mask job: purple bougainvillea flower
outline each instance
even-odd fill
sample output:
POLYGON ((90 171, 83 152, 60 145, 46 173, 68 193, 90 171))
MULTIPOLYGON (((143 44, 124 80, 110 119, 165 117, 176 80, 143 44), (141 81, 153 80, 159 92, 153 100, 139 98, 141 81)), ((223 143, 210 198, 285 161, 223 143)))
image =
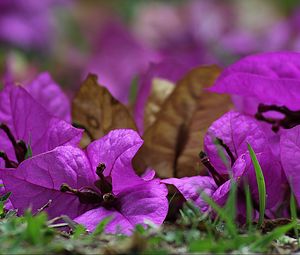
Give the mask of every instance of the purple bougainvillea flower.
POLYGON ((286 190, 286 179, 279 160, 274 157, 269 147, 265 134, 261 129, 259 123, 253 118, 234 111, 230 111, 212 124, 208 131, 204 141, 205 147, 205 153, 202 153, 202 162, 207 168, 211 177, 203 177, 199 176, 190 178, 176 179, 170 179, 162 182, 175 185, 186 199, 191 199, 205 211, 207 207, 199 195, 199 191, 204 190, 216 202, 220 205, 224 205, 230 189, 229 168, 232 172, 233 178, 239 185, 239 189, 244 190, 242 185, 246 180, 250 186, 250 190, 255 204, 257 205, 259 197, 255 173, 251 159, 247 150, 247 143, 252 145, 262 168, 266 184, 267 200, 267 208, 270 209, 270 217, 272 217, 273 209, 281 203, 286 190), (225 164, 220 158, 216 144, 216 140, 223 149, 228 163, 225 164))
POLYGON ((45 72, 37 76, 33 81, 28 84, 24 86, 25 88, 35 100, 41 104, 48 112, 54 116, 69 122, 71 121, 71 111, 70 102, 68 98, 61 89, 59 85, 54 82, 49 73, 45 72))
MULTIPOLYGON (((267 197, 267 208, 271 208, 277 205, 279 201, 278 192, 281 189, 283 195, 286 187, 286 180, 279 160, 272 153, 268 139, 264 131, 261 127, 258 121, 253 118, 234 111, 230 111, 218 120, 214 122, 208 130, 207 134, 204 140, 204 144, 205 150, 211 163, 220 174, 225 174, 229 172, 220 158, 217 149, 213 140, 213 136, 222 140, 221 144, 225 151, 225 154, 228 162, 233 166, 239 157, 247 154, 247 142, 251 145, 256 154, 261 166, 265 178, 267 197)), ((252 163, 247 160, 248 165, 245 172, 252 192, 253 197, 258 203, 258 192, 255 173, 252 163)), ((247 156, 246 159, 250 157, 247 156)))
POLYGON ((40 208, 51 200, 52 202, 48 212, 50 218, 64 214, 74 217, 90 207, 85 204, 76 203, 77 197, 58 191, 62 182, 67 182, 75 188, 86 185, 90 175, 94 175, 86 167, 88 163, 82 151, 72 146, 57 147, 53 150, 32 157, 24 161, 15 169, 6 169, 0 171, 0 175, 6 191, 12 191, 10 201, 21 216, 27 208, 31 207, 34 214, 40 208))
MULTIPOLYGON (((162 183, 174 185, 183 196, 187 200, 193 201, 201 210, 202 212, 206 212, 210 206, 206 203, 201 195, 202 191, 203 192, 221 206, 225 205, 231 186, 231 181, 228 177, 228 175, 222 175, 215 171, 210 168, 213 172, 211 172, 211 176, 202 176, 184 177, 180 179, 176 178, 165 179, 161 181, 162 183)), ((238 183, 245 173, 248 161, 249 166, 249 157, 246 161, 246 156, 244 155, 237 160, 235 164, 232 168, 233 178, 238 183)), ((202 160, 207 160, 209 163, 209 159, 206 157, 202 160)))
POLYGON ((34 213, 51 199, 52 203, 45 209, 51 218, 64 214, 68 215, 76 221, 85 225, 89 231, 93 231, 97 224, 110 215, 112 219, 106 228, 106 232, 111 233, 119 232, 129 234, 136 224, 142 224, 147 220, 151 221, 156 224, 161 224, 165 218, 168 210, 167 188, 156 179, 151 179, 153 175, 150 170, 146 180, 136 175, 131 165, 131 160, 143 142, 134 130, 112 130, 108 135, 90 144, 85 151, 71 146, 64 146, 58 147, 53 150, 33 157, 21 163, 17 170, 8 169, 0 172, 6 190, 12 191, 11 202, 21 215, 27 207, 31 207, 34 213))
POLYGON ((268 104, 272 104, 280 106, 285 106, 292 110, 300 110, 300 54, 292 52, 278 52, 276 53, 266 53, 250 56, 242 59, 225 69, 210 90, 214 92, 223 93, 227 93, 232 95, 238 109, 244 113, 253 114, 257 112, 258 105, 259 103, 268 104))
POLYGON ((236 159, 247 151, 247 143, 251 144, 255 152, 258 153, 268 150, 268 143, 266 143, 265 135, 261 130, 259 126, 257 121, 253 118, 247 116, 234 111, 230 111, 224 115, 212 124, 208 130, 206 135, 204 139, 204 149, 208 157, 213 165, 217 170, 219 172, 223 174, 228 174, 228 170, 226 166, 220 157, 215 144, 214 140, 216 137, 222 139, 222 142, 228 147, 228 151, 229 152, 225 153, 227 161, 233 164, 236 159))
POLYGON ((0 93, 0 149, 1 153, 0 162, 0 167, 12 167, 14 168, 25 159, 30 146, 33 156, 53 149, 58 146, 65 145, 78 145, 83 131, 75 128, 65 121, 52 116, 21 87, 12 85, 8 85, 0 93))

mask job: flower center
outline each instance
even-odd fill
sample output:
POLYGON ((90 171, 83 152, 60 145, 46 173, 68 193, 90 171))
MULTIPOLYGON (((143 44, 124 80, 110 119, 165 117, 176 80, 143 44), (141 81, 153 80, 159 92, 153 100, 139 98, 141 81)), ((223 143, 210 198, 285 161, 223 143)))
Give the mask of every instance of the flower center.
POLYGON ((300 111, 292 111, 287 108, 287 107, 283 106, 271 105, 259 104, 257 112, 255 115, 256 119, 262 121, 272 124, 272 129, 274 132, 278 132, 280 128, 281 127, 282 127, 286 129, 290 129, 298 125, 300 125, 300 111), (280 113, 284 115, 284 118, 279 119, 275 118, 269 118, 264 116, 264 113, 269 112, 271 111, 280 113))
POLYGON ((79 189, 75 189, 71 188, 68 184, 63 183, 60 188, 61 193, 62 192, 67 192, 76 195, 81 203, 84 204, 102 204, 103 206, 112 207, 116 200, 116 196, 113 194, 112 189, 111 178, 109 177, 104 177, 103 173, 106 167, 104 163, 100 163, 96 169, 96 174, 98 175, 99 179, 94 182, 95 187, 99 190, 95 190, 94 188, 88 187, 83 187, 79 189))
POLYGON ((24 141, 22 140, 17 141, 9 128, 6 124, 2 123, 0 125, 0 130, 1 130, 6 134, 12 145, 14 149, 15 154, 17 161, 17 162, 14 161, 9 159, 6 153, 2 151, 0 151, 0 158, 2 158, 3 159, 5 163, 5 167, 10 168, 16 168, 21 162, 25 160, 28 149, 24 141))
MULTIPOLYGON (((199 155, 201 162, 208 170, 218 187, 219 187, 227 181, 229 180, 229 175, 222 175, 216 171, 216 170, 212 165, 210 162, 210 161, 205 152, 201 151, 199 155)), ((228 145, 225 144, 223 140, 217 137, 216 136, 216 141, 223 147, 230 158, 231 160, 231 166, 233 166, 233 165, 236 160, 228 145)), ((259 206, 255 200, 252 201, 254 209, 259 210, 259 206)), ((239 194, 245 195, 244 189, 238 186, 238 188, 239 194)))

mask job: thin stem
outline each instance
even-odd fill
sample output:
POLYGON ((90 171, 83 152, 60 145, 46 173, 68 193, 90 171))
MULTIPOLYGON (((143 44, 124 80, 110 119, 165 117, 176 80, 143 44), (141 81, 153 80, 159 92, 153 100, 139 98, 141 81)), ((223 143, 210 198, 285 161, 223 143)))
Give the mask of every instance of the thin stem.
POLYGON ((112 191, 112 185, 110 181, 109 182, 109 177, 105 177, 103 173, 106 167, 107 166, 103 163, 100 163, 96 169, 96 174, 98 175, 99 179, 100 180, 95 181, 94 184, 100 191, 102 194, 111 193, 112 191))
POLYGON ((103 173, 106 168, 106 165, 104 163, 100 163, 97 167, 96 169, 96 173, 101 179, 103 177, 103 173))
POLYGON ((72 193, 76 195, 80 192, 76 189, 71 188, 68 184, 63 183, 60 187, 60 191, 63 192, 68 192, 72 193))
POLYGON ((2 123, 0 125, 0 129, 5 133, 12 144, 14 149, 15 154, 18 161, 18 163, 20 163, 25 160, 25 156, 27 151, 27 147, 24 141, 20 140, 21 141, 16 141, 16 140, 10 129, 6 124, 2 123))
POLYGON ((228 146, 228 145, 225 144, 222 139, 221 139, 217 137, 216 138, 216 139, 221 146, 223 147, 230 158, 231 162, 231 167, 233 166, 236 160, 233 154, 228 146))
POLYGON ((220 186, 227 181, 224 177, 217 172, 215 168, 211 165, 210 161, 205 152, 201 151, 199 154, 200 160, 201 158, 201 163, 206 167, 212 176, 218 186, 220 186))
POLYGON ((2 129, 5 133, 9 139, 13 146, 13 147, 17 146, 17 143, 14 137, 9 128, 6 124, 2 123, 0 125, 0 129, 2 129))
POLYGON ((33 215, 36 215, 40 213, 51 206, 52 201, 50 198, 47 203, 42 206, 42 207, 38 209, 36 213, 33 215))
POLYGON ((62 192, 67 192, 71 193, 75 195, 79 198, 80 203, 85 204, 98 204, 102 202, 103 202, 103 197, 98 193, 92 189, 88 187, 85 187, 78 190, 79 189, 74 189, 69 186, 69 185, 64 183, 64 184, 61 185, 60 190, 62 192))
POLYGON ((0 152, 0 158, 2 158, 3 159, 5 163, 5 167, 8 168, 17 168, 18 166, 19 165, 15 162, 10 160, 5 152, 1 151, 0 152))

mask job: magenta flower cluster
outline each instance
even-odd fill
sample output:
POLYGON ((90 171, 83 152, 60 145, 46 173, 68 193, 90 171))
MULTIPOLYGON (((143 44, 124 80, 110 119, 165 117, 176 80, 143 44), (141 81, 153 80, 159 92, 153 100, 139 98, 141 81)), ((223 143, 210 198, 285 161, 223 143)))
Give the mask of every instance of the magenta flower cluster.
POLYGON ((258 212, 259 196, 255 173, 247 147, 247 143, 251 144, 256 154, 264 175, 266 186, 266 217, 271 218, 287 216, 289 205, 289 193, 293 192, 299 204, 300 201, 299 177, 300 173, 300 125, 300 54, 289 52, 259 54, 247 57, 226 68, 209 91, 220 93, 226 93, 231 95, 236 109, 229 112, 214 122, 208 130, 204 141, 205 145, 204 152, 201 153, 202 163, 208 168, 209 176, 199 176, 179 179, 173 178, 162 181, 176 186, 186 199, 194 201, 202 211, 207 211, 208 207, 199 193, 204 192, 222 207, 226 201, 230 188, 229 169, 232 173, 233 179, 238 183, 238 218, 245 221, 245 198, 243 188, 245 183, 249 184, 256 216, 258 212), (218 153, 216 142, 221 146, 227 161, 222 161, 218 153))
POLYGON ((46 204, 50 204, 45 210, 51 219, 63 214, 86 226, 89 231, 93 231, 99 222, 108 216, 112 218, 106 228, 106 232, 129 234, 136 224, 144 224, 148 221, 158 225, 162 224, 168 211, 167 188, 157 179, 153 179, 155 172, 149 171, 143 178, 136 175, 131 165, 131 160, 143 142, 139 135, 134 131, 125 129, 112 131, 101 139, 93 142, 83 151, 78 146, 83 131, 73 127, 70 123, 70 112, 64 96, 58 86, 53 82, 48 74, 41 74, 33 83, 23 87, 7 84, 0 94, 0 169, 0 176, 6 191, 12 191, 8 206, 17 209, 20 216, 28 207, 35 213, 46 204), (65 106, 64 112, 60 109, 65 106))
MULTIPOLYGON (((214 122, 207 131, 204 141, 204 147, 200 154, 201 163, 207 168, 208 175, 160 180, 156 178, 154 170, 149 170, 141 177, 136 174, 131 164, 132 159, 144 142, 136 131, 124 129, 114 130, 100 139, 92 142, 83 150, 78 145, 83 131, 70 125, 70 107, 64 94, 47 73, 41 74, 35 81, 23 87, 12 84, 6 84, 0 95, 0 178, 4 185, 2 192, 12 191, 8 206, 17 209, 20 216, 29 207, 34 213, 47 205, 45 210, 51 218, 66 214, 75 221, 86 226, 89 231, 93 231, 99 222, 108 217, 112 218, 106 228, 106 233, 117 233, 130 234, 136 224, 145 224, 149 222, 159 225, 165 220, 168 210, 167 190, 166 185, 174 185, 186 200, 192 200, 204 213, 211 210, 201 195, 203 191, 222 207, 226 203, 233 179, 238 184, 237 215, 239 220, 245 221, 245 207, 244 184, 249 184, 256 218, 258 213, 259 195, 254 168, 246 144, 253 146, 264 175, 266 187, 266 217, 273 218, 285 216, 288 212, 288 196, 292 191, 300 204, 299 172, 300 165, 300 54, 281 52, 256 55, 247 57, 226 68, 209 90, 213 92, 231 94, 236 109, 230 111, 214 122), (225 156, 225 160, 220 157, 220 148, 225 156)), ((180 70, 179 66, 166 63, 151 66, 143 81, 145 90, 137 104, 143 108, 150 89, 150 80, 155 76, 164 76, 176 81, 181 74, 172 71, 180 70)), ((136 110, 136 119, 140 119, 142 113, 136 110)), ((142 123, 139 130, 142 134, 142 123)))

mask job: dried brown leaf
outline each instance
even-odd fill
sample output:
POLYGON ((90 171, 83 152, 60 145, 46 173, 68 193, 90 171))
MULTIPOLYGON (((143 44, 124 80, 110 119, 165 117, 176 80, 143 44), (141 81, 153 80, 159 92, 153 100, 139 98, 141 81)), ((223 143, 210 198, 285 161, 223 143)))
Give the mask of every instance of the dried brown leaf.
POLYGON ((165 100, 168 98, 175 88, 175 84, 165 79, 158 78, 154 78, 152 81, 151 92, 147 100, 144 111, 144 128, 145 130, 155 122, 157 115, 161 109, 162 106, 165 100))
POLYGON ((138 172, 141 172, 148 167, 154 168, 160 177, 164 178, 195 175, 200 173, 197 168, 198 154, 202 148, 202 142, 204 134, 211 123, 227 110, 230 100, 225 96, 216 95, 205 91, 204 86, 211 86, 220 73, 220 67, 214 66, 204 66, 194 69, 188 73, 178 83, 175 89, 162 105, 161 110, 157 115, 156 121, 147 129, 144 135, 144 144, 134 159, 134 165, 138 172))
POLYGON ((208 128, 212 123, 214 121, 220 117, 232 107, 230 98, 228 96, 217 94, 213 94, 204 90, 198 103, 197 108, 194 113, 187 130, 188 136, 183 150, 177 160, 176 169, 176 176, 179 177, 194 175, 203 173, 203 168, 198 159, 198 155, 201 150, 203 150, 203 144, 204 136, 208 128))
POLYGON ((88 145, 91 141, 99 138, 103 136, 113 129, 124 128, 137 129, 134 121, 128 109, 111 95, 109 91, 104 87, 100 86, 97 81, 97 76, 90 73, 81 86, 72 103, 72 114, 73 122, 80 127, 83 127, 86 131, 80 145, 84 146, 88 145))

